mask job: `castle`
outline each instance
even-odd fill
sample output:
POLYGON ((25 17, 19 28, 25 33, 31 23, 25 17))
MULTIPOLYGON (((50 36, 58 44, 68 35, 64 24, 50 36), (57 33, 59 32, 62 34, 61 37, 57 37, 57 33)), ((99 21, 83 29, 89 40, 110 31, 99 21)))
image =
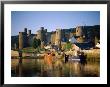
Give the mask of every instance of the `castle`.
POLYGON ((41 40, 41 44, 48 45, 50 43, 58 46, 59 47, 60 47, 62 43, 68 42, 71 37, 74 36, 76 39, 78 43, 89 42, 96 44, 95 43, 95 42, 96 37, 99 41, 100 39, 100 25, 96 25, 92 26, 77 26, 76 28, 64 29, 56 29, 56 31, 48 32, 46 31, 48 30, 43 28, 45 27, 41 27, 36 33, 37 34, 31 34, 31 30, 28 30, 28 32, 27 32, 27 28, 24 28, 24 32, 19 32, 19 35, 15 37, 19 39, 16 42, 12 43, 12 48, 14 47, 15 49, 15 44, 18 43, 16 47, 18 47, 20 49, 27 47, 31 47, 32 46, 33 38, 36 38, 41 40))

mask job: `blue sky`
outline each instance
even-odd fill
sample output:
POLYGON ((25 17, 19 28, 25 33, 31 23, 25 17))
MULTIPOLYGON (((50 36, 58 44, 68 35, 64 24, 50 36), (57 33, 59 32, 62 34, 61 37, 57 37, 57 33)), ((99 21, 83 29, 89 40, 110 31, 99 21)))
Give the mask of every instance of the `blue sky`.
POLYGON ((23 32, 25 27, 26 29, 27 27, 27 29, 32 31, 33 34, 37 33, 35 32, 41 28, 39 27, 44 27, 46 29, 50 32, 50 31, 54 31, 58 28, 64 29, 75 28, 76 26, 91 25, 100 25, 100 12, 98 11, 12 11, 11 14, 11 34, 12 36, 17 35, 18 35, 19 32, 23 32))

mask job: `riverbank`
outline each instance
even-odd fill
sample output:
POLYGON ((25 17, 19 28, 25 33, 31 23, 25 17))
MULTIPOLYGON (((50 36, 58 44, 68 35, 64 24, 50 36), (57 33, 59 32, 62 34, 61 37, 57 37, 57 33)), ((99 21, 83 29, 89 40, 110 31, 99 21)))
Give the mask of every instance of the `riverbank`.
MULTIPOLYGON (((94 60, 95 59, 99 60, 100 58, 100 49, 92 49, 90 50, 84 50, 80 51, 85 53, 84 54, 87 58, 88 60, 93 59, 94 60)), ((45 54, 45 51, 39 53, 27 52, 23 52, 22 54, 22 58, 27 58, 25 59, 33 58, 31 59, 38 58, 43 58, 45 54)), ((11 50, 11 58, 14 59, 19 58, 19 54, 18 51, 11 50)), ((75 51, 68 51, 64 52, 64 54, 73 55, 75 55, 75 51)), ((56 57, 58 57, 58 58, 63 56, 61 52, 60 54, 56 52, 54 52, 56 57)))
POLYGON ((100 49, 92 49, 90 50, 85 50, 81 51, 85 53, 84 54, 88 57, 86 58, 100 58, 100 49))
MULTIPOLYGON (((43 57, 45 55, 43 53, 39 54, 41 53, 35 53, 37 54, 33 53, 29 53, 23 52, 22 54, 22 58, 32 58, 43 57)), ((14 58, 19 58, 19 54, 18 51, 11 50, 11 57, 14 58)))

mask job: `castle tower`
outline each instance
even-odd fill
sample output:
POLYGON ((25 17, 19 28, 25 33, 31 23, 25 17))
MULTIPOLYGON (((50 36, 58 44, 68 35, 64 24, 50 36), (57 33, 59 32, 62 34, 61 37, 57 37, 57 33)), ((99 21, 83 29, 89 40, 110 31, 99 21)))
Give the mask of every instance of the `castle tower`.
POLYGON ((47 41, 46 35, 47 33, 47 29, 44 29, 44 27, 41 27, 40 30, 37 31, 37 39, 40 39, 42 43, 43 41, 44 43, 44 45, 47 41))
POLYGON ((85 42, 85 37, 84 30, 83 26, 79 26, 77 27, 76 28, 76 32, 77 40, 80 44, 81 43, 85 42))
POLYGON ((37 35, 37 39, 40 39, 41 41, 41 30, 38 30, 36 34, 37 35))
POLYGON ((44 47, 44 42, 41 42, 41 49, 45 48, 44 47))
POLYGON ((19 32, 19 49, 22 49, 23 47, 23 32, 19 32))
POLYGON ((52 30, 51 37, 50 39, 52 40, 50 40, 52 44, 55 44, 56 32, 53 32, 52 30))
POLYGON ((40 33, 40 37, 42 43, 44 39, 44 27, 40 27, 41 32, 40 33))
POLYGON ((28 30, 28 36, 32 35, 31 34, 31 30, 28 30))
POLYGON ((61 30, 60 29, 56 29, 56 36, 55 41, 55 45, 58 45, 60 48, 61 44, 61 30))
POLYGON ((41 29, 41 42, 44 42, 45 45, 46 42, 46 37, 47 29, 44 29, 44 27, 39 28, 41 29))
POLYGON ((40 30, 37 31, 37 38, 41 40, 42 42, 43 40, 43 35, 44 27, 40 27, 40 30))
POLYGON ((32 39, 31 34, 31 30, 28 30, 27 41, 27 45, 30 46, 32 45, 32 39))
POLYGON ((27 28, 24 28, 24 33, 27 34, 27 28))
POLYGON ((76 36, 83 36, 83 27, 82 26, 78 26, 77 28, 76 26, 76 36))
POLYGON ((28 45, 28 41, 27 32, 27 28, 24 28, 23 37, 23 47, 27 47, 28 45))
POLYGON ((44 27, 40 27, 41 30, 44 30, 44 27))

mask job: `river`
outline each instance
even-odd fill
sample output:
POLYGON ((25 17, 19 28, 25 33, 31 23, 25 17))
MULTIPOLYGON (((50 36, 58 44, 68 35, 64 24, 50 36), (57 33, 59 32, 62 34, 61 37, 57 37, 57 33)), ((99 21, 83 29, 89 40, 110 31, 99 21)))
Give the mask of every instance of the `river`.
POLYGON ((59 59, 55 60, 56 61, 52 63, 52 65, 47 66, 46 64, 45 66, 44 59, 35 59, 27 58, 25 59, 20 59, 22 60, 16 59, 11 59, 11 76, 14 77, 99 77, 100 75, 100 63, 99 61, 95 61, 89 60, 84 63, 82 63, 79 61, 68 61, 66 64, 63 60, 59 59))

